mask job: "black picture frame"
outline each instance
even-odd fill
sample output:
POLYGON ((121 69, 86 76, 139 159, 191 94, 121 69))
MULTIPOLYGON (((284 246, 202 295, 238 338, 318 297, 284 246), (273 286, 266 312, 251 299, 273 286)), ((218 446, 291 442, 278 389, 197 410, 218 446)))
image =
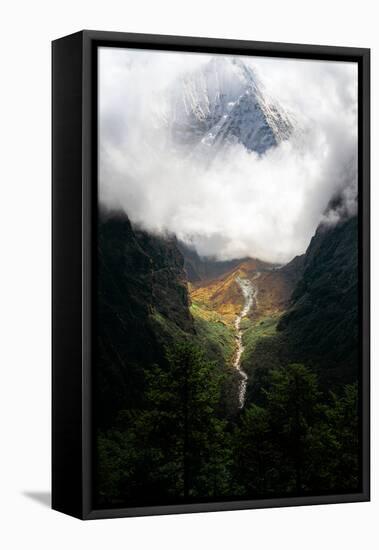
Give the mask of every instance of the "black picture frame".
POLYGON ((53 231, 52 347, 52 508, 81 519, 89 519, 276 507, 368 501, 370 497, 370 50, 360 48, 257 42, 249 41, 136 34, 85 30, 52 42, 52 133, 53 231), (359 95, 358 161, 359 183, 359 230, 360 314, 362 372, 360 384, 361 412, 361 449, 362 489, 359 493, 267 499, 110 509, 93 509, 91 492, 92 417, 91 406, 91 366, 93 357, 94 285, 95 262, 97 201, 97 47, 106 46, 242 55, 325 60, 354 61, 358 63, 359 95))

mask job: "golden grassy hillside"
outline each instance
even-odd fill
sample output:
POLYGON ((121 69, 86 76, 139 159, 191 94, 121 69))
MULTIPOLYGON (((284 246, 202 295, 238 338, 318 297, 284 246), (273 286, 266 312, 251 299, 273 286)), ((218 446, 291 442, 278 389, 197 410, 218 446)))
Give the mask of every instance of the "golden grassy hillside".
POLYGON ((228 324, 233 322, 243 306, 243 298, 240 287, 236 282, 236 276, 253 280, 258 289, 257 302, 250 315, 253 321, 263 317, 280 314, 286 309, 292 290, 292 286, 284 275, 279 270, 273 271, 258 260, 251 259, 243 261, 236 267, 226 274, 213 280, 190 286, 190 296, 197 309, 197 314, 207 319, 211 319, 214 314, 221 317, 228 324))

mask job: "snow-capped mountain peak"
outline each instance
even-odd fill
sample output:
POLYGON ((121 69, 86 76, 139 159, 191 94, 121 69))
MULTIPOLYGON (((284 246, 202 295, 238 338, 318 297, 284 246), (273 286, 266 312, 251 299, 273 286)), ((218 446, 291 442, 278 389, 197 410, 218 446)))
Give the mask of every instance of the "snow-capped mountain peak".
POLYGON ((171 102, 172 107, 167 119, 173 140, 179 144, 188 145, 198 148, 220 146, 230 143, 242 143, 248 150, 262 154, 268 149, 289 138, 294 128, 294 118, 277 103, 269 97, 255 70, 240 58, 216 56, 196 71, 182 75, 172 91, 171 102))

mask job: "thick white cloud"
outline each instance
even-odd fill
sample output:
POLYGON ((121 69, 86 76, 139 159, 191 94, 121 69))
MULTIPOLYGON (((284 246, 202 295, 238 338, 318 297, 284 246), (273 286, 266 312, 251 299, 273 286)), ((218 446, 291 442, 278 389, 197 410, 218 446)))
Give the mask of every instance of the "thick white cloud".
POLYGON ((174 53, 102 48, 100 52, 99 91, 100 128, 99 137, 99 196, 101 204, 112 209, 124 209, 132 220, 151 231, 175 233, 181 239, 192 242, 201 255, 214 255, 221 259, 250 256, 276 262, 285 262, 305 250, 319 222, 336 223, 341 208, 325 217, 325 210, 331 198, 338 192, 343 194, 349 214, 355 209, 357 138, 357 69, 356 64, 259 58, 249 58, 248 62, 256 68, 269 93, 295 114, 302 129, 289 140, 259 156, 248 152, 240 145, 231 146, 209 164, 168 146, 164 125, 160 124, 165 115, 170 89, 181 73, 194 69, 210 60, 208 55, 174 53))

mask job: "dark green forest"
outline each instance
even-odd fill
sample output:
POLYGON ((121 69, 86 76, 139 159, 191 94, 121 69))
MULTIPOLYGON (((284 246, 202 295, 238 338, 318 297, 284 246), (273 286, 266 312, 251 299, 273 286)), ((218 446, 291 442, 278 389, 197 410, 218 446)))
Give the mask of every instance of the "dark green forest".
POLYGON ((355 217, 330 229, 318 230, 301 261, 301 272, 291 297, 290 305, 268 337, 254 339, 254 345, 248 346, 242 363, 249 375, 245 405, 239 409, 234 402, 238 383, 228 353, 230 338, 220 326, 195 319, 191 314, 188 280, 183 253, 175 238, 156 237, 134 227, 124 214, 100 215, 98 237, 97 363, 95 373, 94 413, 96 436, 94 490, 97 507, 107 507, 258 498, 352 492, 360 490, 360 437, 359 420, 357 222, 355 217))

